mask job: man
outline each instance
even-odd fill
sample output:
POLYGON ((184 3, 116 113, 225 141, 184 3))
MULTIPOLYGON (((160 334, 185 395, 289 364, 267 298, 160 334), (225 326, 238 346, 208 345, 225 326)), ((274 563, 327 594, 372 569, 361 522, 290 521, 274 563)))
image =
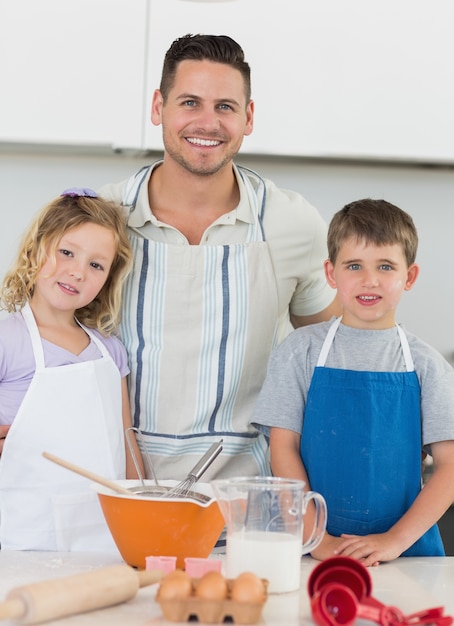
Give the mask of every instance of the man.
POLYGON ((240 149, 243 137, 253 131, 254 104, 250 94, 250 68, 239 45, 228 36, 188 35, 174 41, 165 57, 160 88, 154 92, 151 117, 154 124, 163 126, 164 158, 120 184, 104 186, 100 194, 123 203, 129 212, 128 224, 135 255, 134 269, 124 295, 122 338, 128 349, 131 361, 130 390, 134 423, 143 432, 158 478, 182 478, 213 441, 223 438, 223 451, 204 477, 269 474, 266 439, 247 424, 265 376, 269 355, 275 345, 294 327, 325 320, 338 313, 332 289, 324 282, 323 263, 326 258, 326 226, 319 213, 297 193, 282 190, 248 169, 235 166, 233 160, 240 149))

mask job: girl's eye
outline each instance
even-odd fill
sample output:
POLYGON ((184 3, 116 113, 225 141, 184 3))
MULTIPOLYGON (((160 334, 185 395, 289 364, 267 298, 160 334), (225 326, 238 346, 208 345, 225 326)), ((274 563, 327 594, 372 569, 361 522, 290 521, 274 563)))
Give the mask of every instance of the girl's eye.
POLYGON ((95 269, 98 270, 103 271, 103 266, 98 263, 94 262, 93 261, 90 265, 95 269))
POLYGON ((62 255, 67 256, 72 256, 72 254, 69 250, 65 249, 60 249, 59 251, 62 255))

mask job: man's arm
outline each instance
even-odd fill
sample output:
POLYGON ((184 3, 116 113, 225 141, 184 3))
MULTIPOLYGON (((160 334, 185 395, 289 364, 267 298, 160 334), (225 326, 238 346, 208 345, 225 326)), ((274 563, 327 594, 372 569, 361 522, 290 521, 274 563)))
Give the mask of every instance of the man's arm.
POLYGON ((325 321, 329 321, 333 316, 337 317, 341 315, 342 311, 340 304, 337 299, 337 297, 335 297, 332 303, 328 307, 316 314, 308 316, 298 316, 290 314, 290 318, 292 325, 296 328, 325 321))

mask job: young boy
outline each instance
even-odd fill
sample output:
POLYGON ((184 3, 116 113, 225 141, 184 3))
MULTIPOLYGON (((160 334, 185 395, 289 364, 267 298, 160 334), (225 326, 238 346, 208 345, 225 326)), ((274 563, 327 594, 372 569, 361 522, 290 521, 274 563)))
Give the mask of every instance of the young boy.
POLYGON ((327 501, 328 521, 326 536, 311 556, 321 560, 335 554, 358 558, 368 567, 400 556, 445 555, 436 523, 454 500, 454 370, 438 352, 396 324, 395 313, 402 294, 413 287, 420 270, 415 262, 418 240, 417 232, 411 217, 399 208, 383 200, 363 199, 347 205, 333 217, 328 230, 328 259, 324 265, 329 284, 337 290, 343 317, 293 331, 272 354, 266 379, 256 406, 252 423, 270 438, 271 467, 274 475, 303 479, 307 488, 321 493, 327 501), (434 473, 422 489, 422 457, 426 452, 433 456, 434 473))

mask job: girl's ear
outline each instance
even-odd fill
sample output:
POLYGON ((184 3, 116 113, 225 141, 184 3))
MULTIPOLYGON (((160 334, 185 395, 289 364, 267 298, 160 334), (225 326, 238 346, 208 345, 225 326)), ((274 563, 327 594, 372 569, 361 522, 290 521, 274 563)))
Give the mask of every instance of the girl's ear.
POLYGON ((333 264, 330 259, 326 259, 328 260, 325 260, 324 265, 325 275, 328 283, 332 288, 336 289, 337 287, 336 282, 334 276, 334 268, 333 264))
POLYGON ((407 278, 404 289, 408 291, 409 290, 413 287, 419 275, 420 269, 419 265, 415 264, 411 264, 413 265, 410 265, 407 271, 407 278))

